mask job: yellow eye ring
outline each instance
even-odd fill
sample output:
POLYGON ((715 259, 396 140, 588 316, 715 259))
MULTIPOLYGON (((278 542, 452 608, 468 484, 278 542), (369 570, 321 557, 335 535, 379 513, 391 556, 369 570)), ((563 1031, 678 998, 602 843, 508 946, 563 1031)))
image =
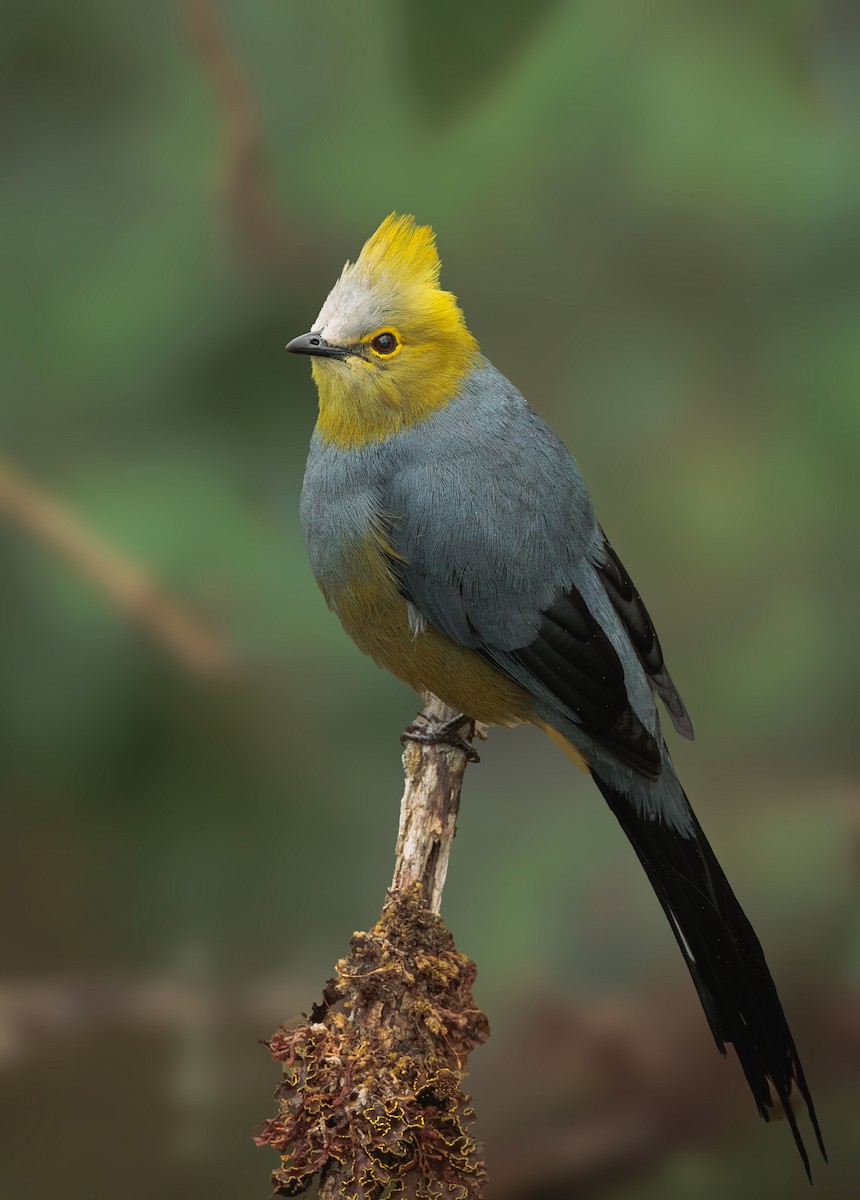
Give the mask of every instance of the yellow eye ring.
POLYGON ((398 334, 395 330, 388 328, 379 331, 371 336, 368 340, 371 350, 377 357, 389 359, 399 353, 402 347, 398 334))

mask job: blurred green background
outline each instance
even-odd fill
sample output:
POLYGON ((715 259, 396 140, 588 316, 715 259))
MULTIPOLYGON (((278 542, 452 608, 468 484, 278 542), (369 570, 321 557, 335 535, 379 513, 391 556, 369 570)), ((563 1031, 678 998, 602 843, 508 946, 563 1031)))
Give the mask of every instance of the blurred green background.
MULTIPOLYGON (((816 1098, 833 1165, 816 1169, 816 1198, 856 1194, 860 1064, 857 755, 857 445, 860 428, 860 23, 855 3, 591 0, 490 6, 317 0, 149 6, 48 1, 10 13, 5 26, 0 438, 0 771, 3 776, 0 1195, 22 1200, 56 1189, 71 1200, 266 1197, 276 1156, 251 1146, 251 1129, 270 1112, 278 1070, 255 1040, 313 1003, 353 930, 373 923, 390 876, 401 782, 398 735, 417 707, 410 693, 359 655, 327 612, 307 568, 296 509, 316 400, 305 362, 286 358, 284 342, 309 328, 340 268, 391 209, 414 213, 437 230, 445 285, 457 293, 481 346, 576 452, 605 527, 648 603, 699 736, 672 749, 689 794, 769 954, 816 1098), (140 569, 159 582, 155 594, 128 572, 140 569)), ((809 1196, 787 1129, 759 1123, 736 1062, 720 1061, 657 901, 597 793, 536 731, 495 732, 469 773, 444 910, 459 945, 479 963, 477 997, 495 1030, 470 1075, 498 1199, 809 1196)))

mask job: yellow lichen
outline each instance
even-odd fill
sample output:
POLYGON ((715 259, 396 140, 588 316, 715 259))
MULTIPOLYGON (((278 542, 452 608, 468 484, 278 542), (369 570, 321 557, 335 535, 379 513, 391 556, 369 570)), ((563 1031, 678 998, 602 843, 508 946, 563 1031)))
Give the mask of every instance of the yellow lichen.
POLYGON ((287 1068, 276 1094, 278 1114, 264 1123, 256 1144, 273 1146, 281 1155, 281 1165, 272 1178, 277 1193, 298 1196, 322 1172, 337 1179, 343 1200, 380 1200, 408 1188, 418 1200, 478 1200, 486 1174, 479 1147, 467 1130, 475 1116, 461 1087, 469 1053, 489 1035, 486 1019, 472 999, 475 966, 457 950, 441 919, 427 911, 417 890, 392 895, 373 931, 353 935, 349 954, 337 964, 337 975, 325 987, 323 1004, 314 1007, 309 1023, 292 1029, 281 1028, 268 1042, 273 1056, 287 1068))

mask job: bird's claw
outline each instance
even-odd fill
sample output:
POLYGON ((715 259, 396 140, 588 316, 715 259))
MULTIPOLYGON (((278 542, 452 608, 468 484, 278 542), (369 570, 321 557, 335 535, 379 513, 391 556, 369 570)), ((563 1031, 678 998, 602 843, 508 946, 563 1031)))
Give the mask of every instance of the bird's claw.
POLYGON ((480 757, 472 745, 460 731, 465 724, 470 728, 470 736, 475 736, 475 722, 464 714, 459 714, 444 722, 429 721, 422 713, 419 717, 404 730, 400 739, 402 745, 409 741, 427 745, 447 745, 460 750, 465 754, 467 761, 474 763, 480 762, 480 757), (423 721, 423 725, 417 723, 419 719, 423 721))

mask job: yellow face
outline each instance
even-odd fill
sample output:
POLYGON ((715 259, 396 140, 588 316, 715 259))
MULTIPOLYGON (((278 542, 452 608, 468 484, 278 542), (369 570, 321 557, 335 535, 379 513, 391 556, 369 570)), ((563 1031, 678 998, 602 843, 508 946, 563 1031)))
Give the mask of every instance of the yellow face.
POLYGON ((416 226, 411 218, 391 215, 365 245, 356 264, 348 263, 325 303, 311 333, 293 340, 288 349, 313 356, 312 369, 320 400, 318 430, 324 439, 344 448, 382 440, 430 415, 455 397, 463 378, 477 362, 478 349, 453 295, 439 288, 439 262, 431 229, 416 226))

